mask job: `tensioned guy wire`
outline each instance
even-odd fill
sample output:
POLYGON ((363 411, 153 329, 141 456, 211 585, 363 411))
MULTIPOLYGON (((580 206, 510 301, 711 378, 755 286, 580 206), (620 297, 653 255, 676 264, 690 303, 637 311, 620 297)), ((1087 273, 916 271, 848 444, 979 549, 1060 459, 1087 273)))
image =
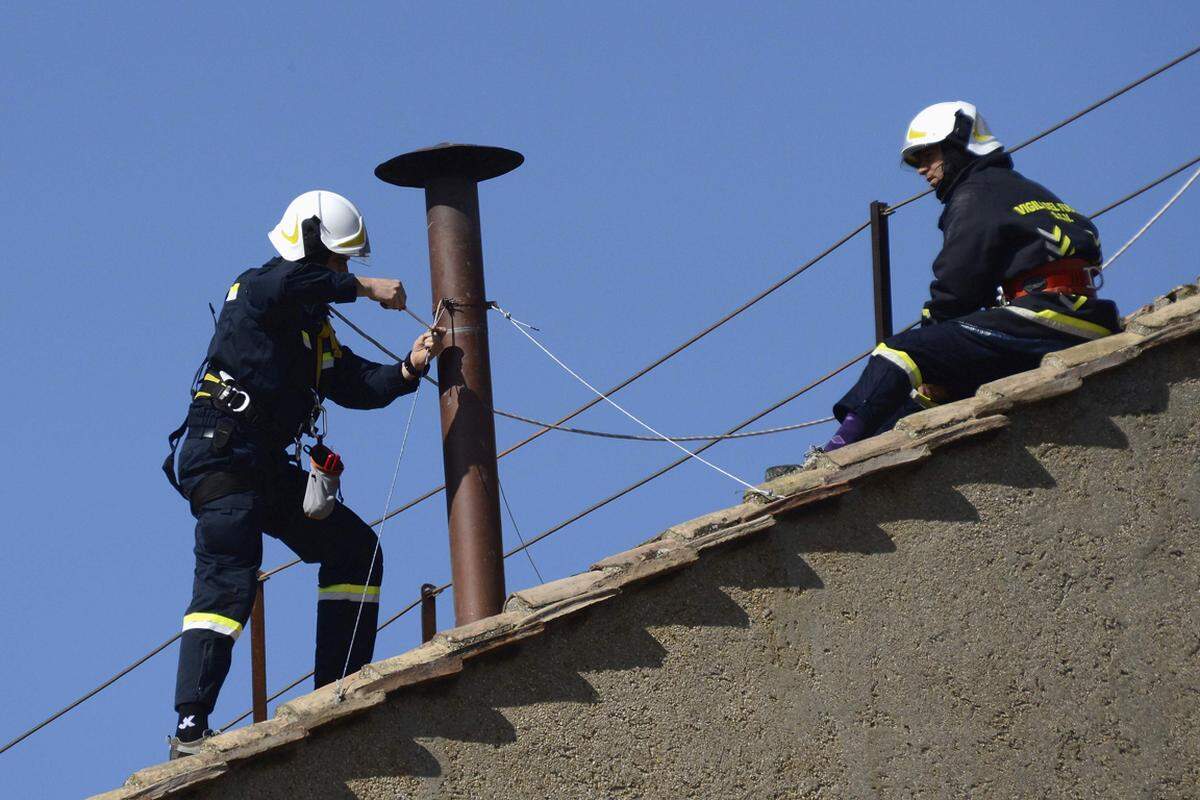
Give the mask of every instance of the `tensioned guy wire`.
POLYGON ((182 632, 177 632, 171 637, 98 686, 7 743, 0 748, 0 753, 5 752, 17 744, 74 709, 113 684, 126 675, 134 670, 182 637, 182 632))
MULTIPOLYGON (((535 544, 610 503, 689 460, 685 457, 599 501, 527 542, 522 539, 521 547, 506 553, 506 558, 522 551, 526 552, 535 544)), ((89 693, 7 744, 0 751, 3 752, 65 714, 104 689, 177 640, 181 634, 176 635, 89 693)), ((1090 216, 1094 219, 1130 201, 1200 161, 1198 157, 1174 169, 1166 174, 1113 202, 1090 216)), ((833 377, 869 355, 867 351, 805 388, 801 392, 775 404, 722 436, 721 440, 731 438, 737 430, 758 420, 817 385, 833 377)), ((402 609, 378 627, 380 631, 410 612, 420 604, 419 598, 402 609)), ((273 701, 314 675, 311 671, 267 698, 269 702, 273 701)), ((392 516, 437 493, 435 489, 386 516, 392 516)), ((296 560, 279 566, 262 574, 264 579, 300 562, 296 560)), ((251 715, 252 710, 248 710, 220 730, 227 730, 251 715)), ((447 583, 437 588, 433 594, 440 594, 453 584, 447 583)), ((386 352, 385 348, 360 331, 359 332, 386 352)), ((338 314, 347 324, 354 325, 338 314)), ((372 526, 382 521, 376 520, 372 526)))
MULTIPOLYGON (((836 250, 870 226, 865 222, 810 260, 734 310, 608 391, 611 395, 640 378, 754 305, 836 250)), ((1 754, 105 689, 177 640, 181 634, 176 635, 71 704, 60 710, 0 748, 1 754)), ((1048 135, 1200 52, 1200 47, 1196 47, 1088 107, 1015 147, 1012 152, 1048 135)), ((1187 168, 1200 159, 1194 160, 1106 207, 1092 216, 1097 217, 1112 210, 1187 168)), ((429 490, 373 522, 372 526, 401 513, 436 495, 444 489, 444 484, 429 490)), ((497 457, 504 457, 537 439, 553 428, 543 428, 501 452, 497 457)), ((601 402, 598 398, 559 418, 556 425, 561 425, 601 402)), ((298 559, 279 566, 262 574, 260 581, 300 563, 298 559)), ((889 207, 891 213, 929 193, 925 191, 889 207)), ((384 624, 389 624, 417 605, 418 601, 384 624)))
POLYGON ((753 485, 705 459, 662 434, 606 395, 569 367, 527 331, 530 325, 515 320, 510 313, 494 303, 491 305, 503 316, 523 335, 547 356, 565 371, 611 406, 639 425, 696 460, 723 475, 733 480, 752 492, 774 500, 774 495, 753 485))
MULTIPOLYGON (((497 477, 497 484, 500 495, 514 530, 520 542, 524 545, 526 544, 525 540, 520 530, 504 490, 502 482, 497 477)), ((529 549, 525 549, 524 551, 533 570, 538 579, 542 583, 546 582, 533 560, 529 549)))
POLYGON ((1183 194, 1200 176, 1200 169, 1198 169, 1191 176, 1159 210, 1115 253, 1099 268, 1104 271, 1150 228, 1183 194))
POLYGON ((1154 188, 1190 167, 1200 162, 1200 156, 1197 156, 1128 194, 1090 215, 1093 220, 1154 188))
MULTIPOLYGON (((870 226, 869 219, 804 264, 687 340, 607 391, 611 396, 675 356, 777 290, 845 244, 870 226)), ((1073 122, 1200 52, 1200 47, 1196 47, 1056 124, 1014 147, 1010 152, 1015 152, 1073 122)), ((387 514, 392 517, 445 490, 443 485, 429 490, 387 514)), ((545 434, 551 428, 543 428, 501 452, 498 457, 504 457, 545 434)), ((555 424, 560 425, 589 409, 601 401, 597 398, 561 417, 555 424)), ((925 191, 889 207, 889 214, 929 193, 925 191)))
MULTIPOLYGON (((664 438, 653 436, 599 431, 560 425, 494 408, 490 411, 498 416, 536 426, 567 433, 603 438, 643 442, 661 442, 664 438)), ((716 434, 677 436, 665 437, 672 442, 707 441, 723 439, 750 438, 798 430, 833 421, 833 417, 824 417, 815 420, 753 431, 747 431, 729 435, 716 434)), ((363 338, 385 354, 398 362, 403 359, 382 343, 335 309, 331 309, 332 313, 363 338)), ((415 315, 409 314, 426 328, 430 327, 415 315)), ((436 386, 436 381, 426 375, 425 380, 436 386)))
MULTIPOLYGON (((359 603, 342 673, 338 680, 335 694, 340 701, 344 696, 342 684, 347 673, 369 588, 369 582, 374 571, 387 518, 383 517, 380 521, 375 543, 359 603)), ((385 512, 389 508, 401 465, 405 452, 422 384, 418 382, 414 392, 399 451, 384 507, 385 512)))
MULTIPOLYGON (((1007 150, 1010 154, 1018 151, 1051 134, 1097 109, 1200 52, 1200 45, 1181 55, 1081 110, 1007 150)), ((927 189, 888 207, 886 213, 890 214, 920 199, 933 192, 933 188, 927 189)))
MULTIPOLYGON (((267 697, 265 702, 270 703, 315 675, 315 671, 309 671, 286 686, 267 697)), ((377 627, 377 634, 421 604, 421 599, 419 598, 402 609, 377 627)), ((219 729, 223 733, 252 714, 254 709, 249 709, 219 729)), ((431 594, 436 595, 449 588, 450 584, 444 584, 431 594)))
MULTIPOLYGON (((520 547, 505 553, 505 558, 528 548, 596 510, 634 490, 685 462, 686 458, 680 459, 602 500, 524 543, 520 547)), ((865 351, 814 382, 729 431, 730 434, 754 422, 838 374, 869 355, 871 351, 865 351)), ((1120 250, 1105 263, 1102 269, 1108 266, 1149 228, 1200 176, 1198 169, 1172 197, 1120 250)), ((1103 209, 1100 213, 1110 210, 1130 200, 1189 166, 1193 161, 1103 209)), ((697 453, 719 443, 715 441, 698 448, 697 453)), ((917 323, 912 323, 900 332, 913 328, 917 323)))
MULTIPOLYGON (((599 501, 527 541, 522 538, 522 545, 504 553, 505 560, 521 552, 527 552, 534 545, 683 464, 690 460, 690 456, 684 456, 599 501)), ((736 432, 784 406, 831 379, 870 355, 871 350, 861 353, 779 401, 764 409, 728 430, 727 434, 736 432)), ((410 603, 379 626, 378 631, 382 630, 420 605, 420 598, 410 603)), ((309 672, 267 698, 271 702, 302 683, 314 673, 309 672)), ((225 731, 251 715, 252 709, 246 711, 220 730, 225 731)), ((435 596, 454 586, 451 581, 437 587, 431 594, 435 596)), ((698 452, 717 445, 724 438, 702 445, 698 452)), ((914 328, 915 323, 902 330, 914 328)))
MULTIPOLYGON (((528 541, 521 537, 522 545, 505 553, 506 559, 520 552, 528 553, 531 547, 594 512, 686 462, 690 458, 684 457, 673 462, 611 495, 593 504, 564 521, 559 523, 528 541)), ((726 439, 740 429, 758 420, 847 369, 870 354, 869 350, 860 354, 819 379, 804 387, 796 393, 776 403, 730 430, 720 439, 726 439)), ((1128 202, 1199 161, 1199 157, 1188 162, 1144 186, 1126 195, 1090 216, 1095 218, 1128 202)), ((1198 177, 1194 174, 1188 181, 1137 235, 1140 236, 1187 188, 1198 177)), ((402 609, 380 626, 381 630, 408 613, 420 604, 419 598, 402 609)), ((269 703, 297 686, 314 673, 310 672, 291 683, 268 698, 269 703)), ((222 728, 222 733, 251 715, 252 709, 245 712, 222 728)), ((439 594, 451 587, 453 583, 446 583, 436 589, 433 594, 439 594)), ((701 451, 717 444, 719 440, 703 446, 701 451)), ((1123 248, 1106 263, 1110 263, 1126 248, 1123 248)), ((171 643, 178 635, 159 648, 161 650, 171 643)), ((56 716, 60 716, 72 707, 68 707, 56 716)), ((16 743, 18 739, 6 746, 6 748, 16 743)), ((43 725, 57 717, 53 717, 43 725)), ((914 326, 910 325, 905 330, 914 326)))

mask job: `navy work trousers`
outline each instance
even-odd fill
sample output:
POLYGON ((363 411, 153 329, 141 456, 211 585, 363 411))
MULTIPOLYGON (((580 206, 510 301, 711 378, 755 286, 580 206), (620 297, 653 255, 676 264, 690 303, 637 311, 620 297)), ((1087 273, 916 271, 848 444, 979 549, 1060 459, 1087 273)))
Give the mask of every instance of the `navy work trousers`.
POLYGON ((356 514, 339 502, 326 520, 305 518, 301 507, 305 473, 293 466, 285 466, 263 490, 245 491, 214 499, 199 509, 195 530, 195 566, 193 594, 184 619, 174 705, 200 704, 211 713, 230 665, 233 644, 244 627, 252 609, 262 557, 262 532, 281 540, 307 563, 319 563, 315 667, 315 686, 322 686, 357 670, 372 658, 376 632, 383 553, 376 552, 377 536, 356 514))
POLYGON ((889 338, 875 349, 855 386, 834 406, 834 416, 841 422, 851 411, 864 422, 863 438, 889 430, 903 417, 934 404, 916 392, 922 384, 933 384, 944 390, 952 401, 971 396, 984 383, 1038 367, 1044 355, 1103 336, 1117 329, 1119 322, 1114 305, 1106 301, 1091 301, 1074 312, 1096 311, 1090 316, 1099 319, 1102 325, 1062 313, 1058 298, 1037 297, 1025 303, 1034 311, 1054 310, 1053 317, 1021 315, 1004 308, 986 309, 957 319, 912 329, 889 338))

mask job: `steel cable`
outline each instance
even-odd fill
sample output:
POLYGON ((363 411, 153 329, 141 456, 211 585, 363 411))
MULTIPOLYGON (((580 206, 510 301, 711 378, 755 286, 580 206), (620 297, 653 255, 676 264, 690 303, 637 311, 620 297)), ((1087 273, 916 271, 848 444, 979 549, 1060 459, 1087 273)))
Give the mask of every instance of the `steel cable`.
MULTIPOLYGON (((843 245, 870 225, 865 222, 824 251, 764 291, 608 391, 611 395, 633 382, 718 328, 761 300, 843 245)), ((0 747, 3 753, 105 689, 178 640, 182 634, 178 633, 80 698, 0 747)), ((1200 52, 1198 46, 1057 124, 1012 148, 1014 152, 1048 135, 1200 52)), ((1200 161, 1197 157, 1096 212, 1091 218, 1096 218, 1118 207, 1167 180, 1200 161)), ((370 524, 374 525, 399 514, 440 493, 446 487, 442 485, 429 490, 370 524)), ((497 457, 502 458, 536 439, 553 428, 544 425, 541 430, 501 452, 497 457)), ((559 419, 555 424, 559 426, 602 401, 598 397, 559 419)), ((927 190, 888 207, 889 214, 929 194, 931 190, 927 190)), ((300 558, 278 566, 260 575, 261 581, 300 563, 300 558)), ((419 604, 418 600, 382 625, 380 630, 419 604)), ((309 674, 287 688, 293 688, 313 673, 309 674)), ((435 595, 448 588, 448 584, 435 590, 435 595)), ((545 533, 529 543, 534 544, 549 533, 545 533)), ((286 689, 268 699, 277 699, 286 689)), ((526 418, 519 421, 537 423, 526 418)), ((234 723, 252 713, 248 712, 234 723)))
MULTIPOLYGON (((648 435, 629 434, 592 430, 560 425, 502 410, 492 407, 491 412, 499 416, 535 426, 563 432, 600 438, 644 442, 684 442, 757 437, 802 429, 832 421, 832 416, 789 425, 729 435, 716 434, 660 437, 648 435)), ((330 308, 331 312, 367 341, 386 355, 398 362, 403 359, 382 343, 335 309, 330 308)), ((435 386, 438 382, 426 375, 423 379, 435 386)), ((418 317, 417 321, 425 324, 418 317)))
MULTIPOLYGON (((520 535, 521 545, 504 553, 505 559, 522 552, 528 557, 532 546, 585 517, 685 463, 699 453, 734 435, 741 429, 769 414, 820 384, 830 379, 870 354, 869 349, 793 394, 731 429, 708 444, 689 452, 684 456, 601 500, 527 541, 520 535)), ((1200 175, 1199 169, 1138 232, 1103 265, 1102 269, 1111 264, 1170 208, 1200 175)), ((1104 208, 1091 216, 1094 218, 1132 199, 1200 161, 1198 157, 1173 170, 1165 175, 1104 208)), ((276 699, 314 674, 310 672, 268 698, 268 702, 276 699)), ((381 626, 380 630, 406 614, 420 604, 419 599, 403 609, 381 626)), ((249 716, 253 710, 249 710, 222 728, 222 732, 249 716)), ((430 595, 436 596, 452 586, 452 582, 436 588, 430 595)), ((511 316, 501 310, 502 314, 511 320, 511 316)), ((173 639, 161 646, 159 650, 171 643, 173 639)), ((515 527, 515 521, 509 508, 509 513, 515 527)), ((4 749, 16 743, 19 739, 7 745, 4 749)), ((903 329, 911 329, 916 323, 903 329)), ((534 570, 541 576, 534 564, 534 570)))
MULTIPOLYGON (((283 688, 266 698, 267 703, 274 701, 309 678, 315 676, 315 670, 309 672, 295 680, 287 686, 283 688)), ((377 634, 405 615, 420 604, 422 600, 418 599, 402 609, 377 627, 377 634)), ((253 708, 245 712, 218 730, 223 733, 252 714, 253 708)), ((434 590, 431 594, 435 596, 448 588, 450 584, 446 584, 434 590)))
POLYGON ((1105 270, 1144 234, 1191 186, 1200 176, 1200 169, 1197 169, 1189 178, 1175 193, 1130 239, 1100 266, 1101 271, 1105 270))
MULTIPOLYGON (((629 485, 527 541, 523 540, 521 545, 504 553, 505 559, 522 552, 527 552, 532 546, 605 506, 692 459, 689 455, 684 456, 629 485)), ((734 433, 775 411, 844 371, 869 355, 871 351, 867 350, 785 398, 729 429, 726 433, 734 433)), ((315 674, 311 671, 269 697, 266 702, 273 701, 315 674)), ((419 599, 404 608, 380 626, 380 631, 421 604, 419 599)), ((248 717, 253 711, 248 710, 222 728, 222 732, 248 717)), ((453 586, 452 581, 437 587, 430 594, 435 597, 453 586)), ((722 440, 716 440, 694 450, 697 454, 717 444, 722 440)))
POLYGON ((81 697, 15 738, 0 748, 0 753, 4 752, 80 705, 117 681, 181 638, 182 634, 180 631, 121 671, 81 697))
POLYGON ((1199 155, 1147 184, 1105 207, 1091 215, 1092 220, 1139 196, 1145 192, 1156 187, 1190 167, 1200 162, 1199 155))
MULTIPOLYGON (((1081 110, 1024 141, 1008 150, 1010 154, 1015 153, 1088 114, 1122 95, 1200 52, 1200 45, 1192 49, 1081 110)), ((931 187, 888 207, 885 213, 890 214, 926 196, 934 191, 931 187)))
MULTIPOLYGON (((612 395, 629 385, 720 327, 790 281, 851 240, 869 226, 869 221, 863 223, 817 255, 781 279, 673 349, 606 391, 605 394, 612 395)), ((369 524, 376 525, 409 509, 442 492, 445 488, 444 484, 433 488, 369 524)), ((535 440, 553 428, 545 427, 497 454, 497 459, 503 458, 535 440)), ((600 403, 601 399, 597 397, 560 418, 553 424, 560 425, 600 403)), ((261 574, 260 580, 264 580, 300 563, 302 559, 296 558, 261 574)), ((339 318, 353 326, 344 316, 338 314, 339 318)), ((386 351, 381 344, 373 342, 386 351)))

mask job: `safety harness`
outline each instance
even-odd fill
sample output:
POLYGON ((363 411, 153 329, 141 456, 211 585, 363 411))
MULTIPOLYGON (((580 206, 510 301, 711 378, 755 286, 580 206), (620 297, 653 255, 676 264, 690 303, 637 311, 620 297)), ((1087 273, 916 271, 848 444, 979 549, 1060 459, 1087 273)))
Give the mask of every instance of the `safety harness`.
POLYGON ((1093 279, 1098 270, 1092 265, 1081 259, 1060 259, 1024 272, 1003 283, 1004 300, 1010 301, 1038 292, 1048 292, 1072 295, 1080 295, 1095 299, 1097 288, 1093 279))
MULTIPOLYGON (((240 422, 277 441, 299 441, 302 434, 313 432, 321 408, 314 392, 314 410, 308 421, 298 431, 288 431, 278 424, 268 411, 252 401, 250 394, 227 373, 218 369, 216 373, 206 371, 193 395, 193 401, 205 401, 222 414, 212 427, 201 428, 197 433, 201 438, 211 439, 213 448, 219 452, 227 447, 240 422)), ((190 416, 168 436, 169 451, 163 463, 163 471, 172 487, 189 502, 194 516, 207 503, 230 494, 255 489, 261 487, 261 476, 249 472, 216 471, 208 473, 189 494, 181 487, 175 468, 175 457, 180 442, 190 426, 190 416)))

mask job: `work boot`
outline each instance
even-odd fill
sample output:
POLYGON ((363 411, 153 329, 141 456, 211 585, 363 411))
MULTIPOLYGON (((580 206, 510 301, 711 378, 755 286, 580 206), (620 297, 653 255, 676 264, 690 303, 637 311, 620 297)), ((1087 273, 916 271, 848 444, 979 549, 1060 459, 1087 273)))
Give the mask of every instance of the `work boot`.
POLYGON ((215 732, 210 729, 205 729, 199 738, 191 740, 183 740, 175 736, 166 737, 169 745, 169 760, 174 760, 188 756, 199 754, 205 741, 214 736, 215 732))

